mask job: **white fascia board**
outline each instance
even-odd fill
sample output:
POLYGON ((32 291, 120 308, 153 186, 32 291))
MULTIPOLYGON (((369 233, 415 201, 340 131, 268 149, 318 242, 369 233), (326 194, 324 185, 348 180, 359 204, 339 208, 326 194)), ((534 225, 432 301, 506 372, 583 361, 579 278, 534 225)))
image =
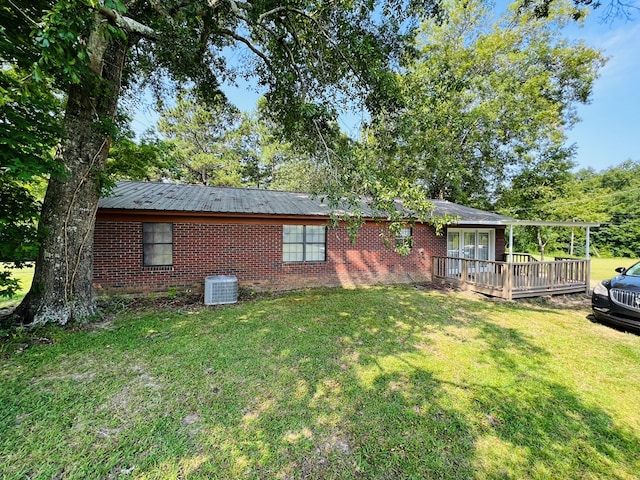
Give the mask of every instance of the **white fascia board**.
POLYGON ((506 220, 499 222, 503 225, 524 226, 547 226, 570 227, 598 227, 602 224, 596 222, 568 221, 546 221, 524 220, 506 220))

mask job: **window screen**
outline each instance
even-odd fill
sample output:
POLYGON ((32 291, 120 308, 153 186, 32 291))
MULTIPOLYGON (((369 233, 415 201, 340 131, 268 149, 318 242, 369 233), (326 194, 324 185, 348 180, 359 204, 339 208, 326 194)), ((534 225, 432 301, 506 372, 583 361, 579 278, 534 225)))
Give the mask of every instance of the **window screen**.
POLYGON ((169 266, 173 265, 173 233, 172 224, 168 223, 143 223, 143 266, 169 266))

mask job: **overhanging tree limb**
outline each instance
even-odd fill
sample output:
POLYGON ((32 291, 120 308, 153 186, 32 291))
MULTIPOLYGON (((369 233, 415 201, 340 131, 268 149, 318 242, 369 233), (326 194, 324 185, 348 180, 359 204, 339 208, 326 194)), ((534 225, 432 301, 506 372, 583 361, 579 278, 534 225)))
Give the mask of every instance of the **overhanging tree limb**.
POLYGON ((236 40, 246 45, 251 51, 262 59, 269 68, 271 68, 271 63, 268 57, 256 47, 255 47, 251 41, 244 37, 228 29, 218 29, 217 32, 223 35, 227 36, 236 40))
POLYGON ((109 20, 112 24, 128 33, 135 34, 151 40, 157 40, 158 36, 156 32, 151 28, 131 18, 122 15, 117 11, 113 9, 102 6, 98 8, 98 12, 105 18, 109 20))

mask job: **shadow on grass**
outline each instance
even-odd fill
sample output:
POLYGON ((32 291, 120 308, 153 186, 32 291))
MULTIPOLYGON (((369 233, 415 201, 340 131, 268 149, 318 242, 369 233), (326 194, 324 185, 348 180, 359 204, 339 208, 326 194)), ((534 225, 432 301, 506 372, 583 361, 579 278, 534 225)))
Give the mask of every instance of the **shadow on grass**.
POLYGON ((542 378, 532 378, 531 381, 507 388, 473 386, 476 408, 492 419, 492 430, 487 433, 486 444, 490 446, 495 455, 485 457, 489 471, 497 478, 589 478, 616 479, 633 478, 639 467, 637 454, 640 450, 640 438, 630 430, 626 431, 617 426, 611 417, 598 407, 587 405, 565 386, 546 381, 542 378))
POLYGON ((1 450, 14 466, 7 476, 116 477, 130 474, 144 478, 452 478, 631 478, 637 471, 638 434, 622 429, 603 409, 587 404, 566 386, 546 378, 548 352, 520 329, 504 327, 490 320, 496 304, 404 287, 352 291, 336 290, 302 292, 235 307, 186 312, 137 313, 116 323, 114 329, 65 340, 79 348, 63 353, 63 343, 50 348, 48 364, 34 356, 10 360, 24 375, 2 377, 2 416, 7 419, 1 450), (37 436, 46 434, 51 440, 37 447, 37 436))

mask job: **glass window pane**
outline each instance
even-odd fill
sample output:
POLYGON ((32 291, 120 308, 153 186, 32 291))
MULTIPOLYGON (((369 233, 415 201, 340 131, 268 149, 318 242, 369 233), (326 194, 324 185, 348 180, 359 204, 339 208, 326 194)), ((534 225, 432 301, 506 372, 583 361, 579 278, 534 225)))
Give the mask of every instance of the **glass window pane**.
POLYGON ((325 246, 320 244, 313 244, 311 245, 307 245, 306 250, 306 256, 305 261, 325 261, 325 246))
POLYGON ((300 225, 284 225, 283 228, 283 243, 303 243, 304 226, 300 225))
POLYGON ((143 223, 143 243, 172 243, 172 224, 168 223, 143 223))
POLYGON ((306 243, 325 243, 325 226, 306 226, 306 243))
POLYGON ((171 243, 172 241, 172 233, 171 231, 167 232, 162 231, 160 232, 156 232, 155 235, 155 243, 171 243))
POLYGON ((163 265, 172 265, 172 244, 150 244, 148 245, 144 245, 144 265, 148 266, 163 265))
POLYGON ((173 245, 172 244, 172 223, 143 223, 143 265, 148 266, 164 265, 162 266, 172 265, 173 261, 172 256, 173 245))
POLYGON ((459 232, 448 232, 447 239, 447 256, 452 257, 460 257, 459 239, 460 235, 459 232))
POLYGON ((283 261, 288 262, 317 261, 324 261, 326 258, 325 248, 326 238, 326 226, 283 225, 283 261))
POLYGON ((412 247, 410 239, 412 234, 412 229, 409 227, 402 227, 398 232, 395 239, 395 243, 397 247, 406 246, 412 247))
POLYGON ((477 259, 484 260, 489 260, 489 232, 478 232, 478 244, 477 259))
POLYGON ((463 257, 467 259, 476 259, 476 237, 475 232, 464 232, 463 238, 464 240, 464 244, 463 257))
POLYGON ((303 261, 303 244, 283 244, 283 261, 291 261, 289 262, 298 261, 303 261))

